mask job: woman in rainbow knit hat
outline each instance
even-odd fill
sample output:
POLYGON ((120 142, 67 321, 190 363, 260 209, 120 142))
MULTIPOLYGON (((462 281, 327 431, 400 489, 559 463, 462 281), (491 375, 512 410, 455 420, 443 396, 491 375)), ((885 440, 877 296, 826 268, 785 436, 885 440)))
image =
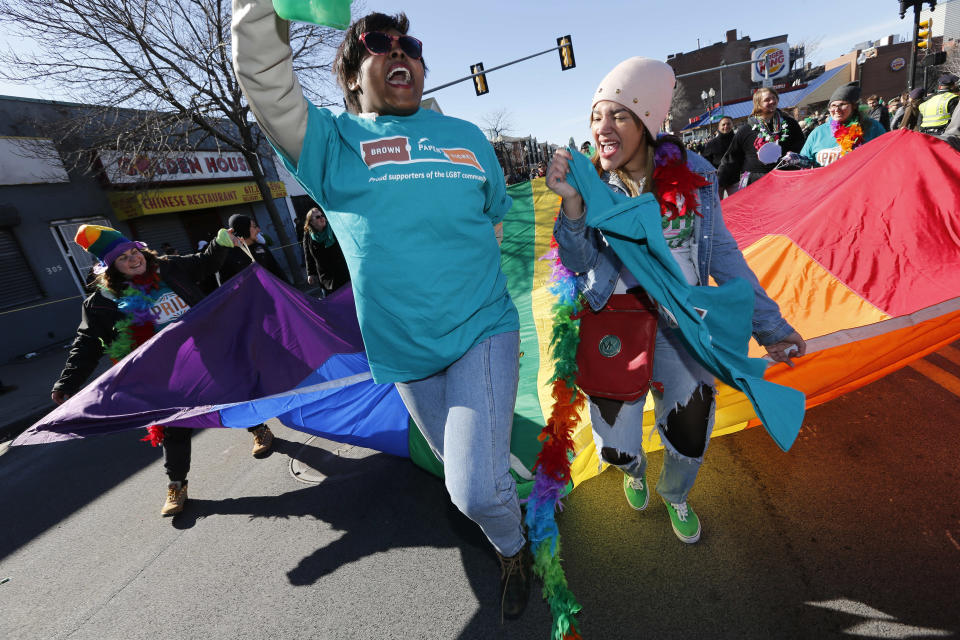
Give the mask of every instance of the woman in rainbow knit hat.
MULTIPOLYGON (((200 253, 182 256, 174 255, 160 256, 141 242, 130 240, 113 228, 95 225, 82 225, 75 236, 75 242, 96 257, 94 291, 83 301, 81 322, 65 366, 51 393, 52 400, 59 405, 82 388, 104 354, 117 362, 168 324, 177 320, 205 296, 198 283, 214 275, 220 268, 230 248, 239 242, 228 229, 221 229, 216 238, 200 253)), ((150 427, 150 439, 155 446, 162 442, 166 470, 169 480, 166 500, 160 515, 171 516, 182 511, 187 498, 187 482, 191 453, 191 429, 171 427, 150 427)), ((264 424, 250 429, 255 439, 253 454, 259 456, 268 452, 273 436, 264 424)))

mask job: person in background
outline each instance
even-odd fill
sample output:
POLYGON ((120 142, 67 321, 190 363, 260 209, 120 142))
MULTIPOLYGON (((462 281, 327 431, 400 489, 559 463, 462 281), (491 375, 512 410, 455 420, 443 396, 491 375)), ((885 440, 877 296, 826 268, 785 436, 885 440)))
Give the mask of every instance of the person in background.
POLYGON ((791 151, 798 152, 803 147, 804 137, 798 122, 778 109, 779 96, 772 88, 761 88, 753 94, 753 112, 745 124, 738 128, 718 169, 720 187, 730 193, 748 186, 770 172, 783 155, 791 151))
POLYGON ((948 125, 940 137, 958 151, 960 151, 960 109, 955 109, 948 125))
POLYGON ((858 107, 860 95, 859 83, 851 82, 836 89, 831 96, 828 107, 830 120, 816 128, 808 137, 799 154, 821 166, 829 165, 853 150, 885 133, 883 127, 876 121, 862 115, 858 107))
POLYGON ((902 118, 904 105, 899 97, 894 97, 888 103, 888 113, 890 120, 890 130, 894 130, 898 128, 900 118, 902 118))
POLYGON ((162 255, 178 255, 178 251, 168 242, 164 242, 161 246, 162 255))
POLYGON ((883 103, 877 94, 873 94, 868 97, 866 101, 868 109, 867 116, 880 123, 885 132, 891 130, 891 125, 889 109, 883 103))
POLYGON ((957 92, 957 76, 949 73, 941 75, 938 79, 938 91, 919 105, 920 120, 917 126, 918 131, 932 135, 939 135, 946 129, 951 117, 957 106, 960 96, 957 92))
POLYGON ((719 121, 716 135, 712 138, 704 145, 702 155, 716 168, 718 168, 722 159, 734 137, 733 119, 728 116, 723 116, 719 121))
POLYGON ((237 235, 246 247, 247 251, 239 247, 235 247, 231 250, 219 272, 221 285, 255 261, 285 283, 289 284, 287 277, 269 249, 262 243, 258 239, 261 230, 255 219, 243 214, 235 214, 227 221, 231 231, 237 235))
MULTIPOLYGON (((633 198, 651 193, 650 204, 660 214, 664 239, 689 284, 707 286, 711 278, 720 284, 738 277, 752 284, 754 292, 753 330, 756 338, 775 362, 790 362, 791 353, 802 357, 806 351, 805 341, 781 315, 777 304, 765 293, 723 221, 714 170, 705 159, 685 150, 674 136, 653 137, 667 113, 675 83, 673 70, 665 62, 636 56, 620 63, 602 80, 593 97, 590 123, 598 153, 593 166, 610 189, 633 198), (657 202, 663 197, 675 202, 677 182, 697 185, 694 195, 683 196, 684 210, 668 216, 657 202), (656 159, 674 157, 682 169, 676 182, 656 180, 656 159)), ((651 392, 654 400, 655 425, 666 449, 657 486, 675 534, 685 544, 699 541, 702 523, 687 501, 703 461, 714 421, 716 389, 714 375, 695 359, 665 316, 660 315, 653 355, 651 392)), ((576 287, 600 321, 611 307, 623 310, 648 298, 635 277, 623 264, 599 230, 586 225, 584 198, 566 179, 572 157, 567 150, 558 150, 551 162, 546 185, 563 199, 553 231, 562 264, 577 275, 576 287)), ((647 459, 642 447, 645 396, 632 401, 597 394, 589 396, 589 410, 596 448, 602 460, 623 471, 623 489, 627 502, 636 510, 646 509, 650 492, 645 476, 647 459)))
POLYGON ((349 266, 360 329, 374 382, 395 385, 409 413, 443 467, 446 487, 455 506, 479 525, 500 558, 499 600, 503 617, 519 618, 528 603, 530 559, 511 462, 510 444, 519 376, 519 316, 501 269, 497 230, 511 205, 493 147, 476 125, 420 107, 426 70, 422 42, 410 35, 408 17, 374 12, 355 20, 346 30, 333 64, 348 108, 336 115, 307 101, 294 71, 288 23, 277 16, 270 0, 233 0, 232 51, 237 80, 257 121, 285 165, 326 213, 349 266))
POLYGON ((907 94, 907 98, 904 104, 903 111, 898 121, 896 128, 901 129, 917 130, 917 126, 920 119, 919 106, 922 101, 925 93, 922 87, 916 87, 907 94))
MULTIPOLYGON (((77 230, 75 242, 97 258, 95 289, 82 303, 81 322, 63 370, 51 393, 51 398, 58 406, 82 388, 105 353, 116 363, 168 324, 177 321, 205 296, 197 284, 218 269, 228 253, 240 241, 225 229, 221 229, 216 238, 201 254, 160 256, 142 243, 129 240, 115 229, 94 225, 83 225, 77 230)), ((164 464, 168 479, 166 499, 161 511, 161 516, 172 516, 182 511, 187 499, 187 475, 190 469, 192 428, 166 427, 153 433, 153 442, 160 440, 164 453, 164 464)), ((269 450, 274 436, 264 424, 250 429, 254 438, 253 456, 260 457, 269 450)))
POLYGON ((342 251, 322 209, 314 207, 307 212, 304 223, 302 247, 306 263, 307 281, 309 285, 320 285, 323 289, 323 296, 331 293, 350 280, 348 269, 342 251))

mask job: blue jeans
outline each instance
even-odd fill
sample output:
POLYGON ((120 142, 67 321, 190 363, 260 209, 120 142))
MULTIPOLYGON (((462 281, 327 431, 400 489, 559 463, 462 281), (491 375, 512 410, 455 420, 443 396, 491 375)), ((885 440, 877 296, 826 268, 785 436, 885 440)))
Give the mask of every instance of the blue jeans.
POLYGON ((526 544, 521 527, 521 513, 514 479, 510 472, 510 446, 519 370, 518 359, 519 333, 514 331, 495 335, 476 345, 446 369, 424 379, 396 384, 402 400, 431 448, 444 465, 445 483, 452 501, 465 515, 478 524, 491 543, 502 556, 513 556, 526 544))
MULTIPOLYGON (((674 330, 661 318, 659 322, 652 371, 655 424, 665 449, 663 465, 656 487, 657 493, 672 504, 685 502, 694 484, 703 459, 715 418, 715 402, 711 403, 710 409, 702 425, 704 441, 704 450, 698 457, 690 457, 679 452, 671 442, 668 420, 670 413, 687 404, 700 388, 709 387, 716 394, 714 376, 690 355, 674 330), (662 392, 656 389, 660 385, 664 388, 662 392)), ((631 462, 617 466, 629 476, 644 479, 648 460, 642 446, 643 432, 644 397, 634 402, 625 402, 611 425, 603 417, 599 409, 593 402, 589 403, 594 439, 598 454, 606 447, 634 457, 631 462)))

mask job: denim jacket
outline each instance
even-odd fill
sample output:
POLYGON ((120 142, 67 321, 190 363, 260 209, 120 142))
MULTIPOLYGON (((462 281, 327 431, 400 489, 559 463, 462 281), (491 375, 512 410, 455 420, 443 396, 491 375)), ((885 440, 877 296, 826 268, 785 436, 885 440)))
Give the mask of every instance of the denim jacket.
MULTIPOLYGON (((780 341, 795 331, 781 315, 778 305, 768 296, 747 264, 734 239, 723 220, 718 192, 716 171, 710 163, 699 155, 687 151, 687 163, 689 168, 709 181, 709 185, 698 190, 701 216, 694 216, 694 231, 692 237, 692 253, 701 284, 707 284, 711 275, 719 285, 734 278, 743 278, 752 284, 755 294, 755 305, 752 323, 753 333, 760 345, 770 345, 780 341)), ((577 288, 596 312, 603 308, 615 288, 623 265, 599 230, 586 226, 586 215, 576 220, 569 219, 561 211, 554 228, 554 234, 559 246, 559 254, 563 265, 577 274, 577 288)), ((616 191, 627 195, 627 190, 615 173, 609 172, 601 177, 616 191)))

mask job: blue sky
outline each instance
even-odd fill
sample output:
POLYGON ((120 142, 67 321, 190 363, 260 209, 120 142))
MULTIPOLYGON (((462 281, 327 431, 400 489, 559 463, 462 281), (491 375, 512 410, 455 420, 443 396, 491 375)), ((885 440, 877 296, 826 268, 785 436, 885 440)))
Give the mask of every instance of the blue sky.
MULTIPOLYGON (((637 55, 665 59, 669 54, 690 51, 725 39, 726 30, 737 28, 739 37, 750 36, 754 40, 787 33, 791 44, 802 42, 815 44, 815 53, 807 59, 817 64, 848 52, 854 44, 892 34, 908 35, 911 15, 900 21, 897 0, 809 0, 781 3, 682 1, 585 0, 452 2, 448 0, 407 0, 401 3, 382 0, 365 0, 366 11, 406 12, 411 22, 411 33, 424 41, 424 55, 430 69, 426 89, 469 74, 470 64, 483 61, 486 69, 555 46, 557 36, 572 34, 577 68, 561 72, 557 53, 544 55, 489 74, 490 93, 477 98, 470 81, 432 93, 445 113, 482 124, 493 113, 505 108, 512 135, 529 136, 564 144, 572 136, 578 144, 588 137, 587 115, 594 90, 606 72, 623 59, 637 55)), ((57 99, 56 93, 40 92, 34 87, 0 83, 0 94, 57 99)))

